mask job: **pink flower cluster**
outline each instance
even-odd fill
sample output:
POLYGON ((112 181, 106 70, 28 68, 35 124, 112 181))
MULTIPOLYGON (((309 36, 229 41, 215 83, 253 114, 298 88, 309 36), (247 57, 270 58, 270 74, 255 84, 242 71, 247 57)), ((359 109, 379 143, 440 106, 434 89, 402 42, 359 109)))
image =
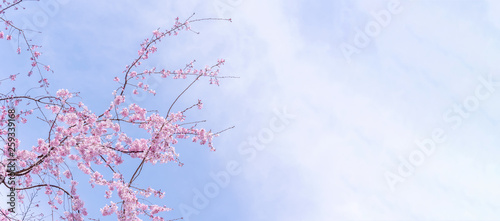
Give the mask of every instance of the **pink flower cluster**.
MULTIPOLYGON (((19 24, 14 24, 14 22, 10 20, 7 20, 5 14, 8 9, 12 10, 25 9, 19 5, 22 3, 22 0, 12 0, 14 1, 3 0, 0 4, 0 20, 4 22, 6 33, 0 30, 0 39, 4 39, 8 41, 13 40, 19 43, 15 53, 20 54, 24 48, 24 46, 30 55, 30 57, 32 68, 28 72, 28 77, 32 75, 34 69, 40 73, 40 77, 42 74, 39 68, 36 67, 41 64, 44 70, 51 71, 50 66, 42 64, 37 60, 42 53, 36 50, 39 46, 34 44, 27 38, 23 29, 21 29, 19 24), (18 39, 13 39, 13 36, 17 36, 18 39)), ((38 85, 41 87, 49 87, 48 82, 42 80, 38 82, 42 84, 38 85)))
MULTIPOLYGON (((119 220, 138 220, 142 215, 155 220, 163 220, 158 213, 172 210, 164 205, 146 204, 145 198, 154 197, 163 198, 165 193, 150 187, 140 188, 133 183, 140 175, 144 164, 163 164, 171 162, 182 165, 175 147, 182 139, 209 146, 210 150, 215 151, 212 141, 218 135, 201 128, 197 128, 190 122, 186 122, 186 111, 194 107, 203 108, 201 100, 183 111, 169 111, 164 115, 150 111, 134 103, 125 106, 127 98, 124 92, 142 90, 156 95, 156 92, 144 81, 153 74, 158 74, 165 78, 173 74, 173 79, 184 79, 191 75, 196 77, 195 81, 202 77, 209 77, 211 82, 218 85, 219 68, 224 64, 224 60, 220 60, 214 65, 196 69, 193 61, 181 69, 164 70, 148 69, 138 73, 135 69, 157 49, 154 45, 166 36, 177 35, 179 30, 190 30, 189 21, 181 22, 177 18, 174 27, 165 31, 155 30, 151 39, 146 39, 141 45, 138 58, 126 67, 122 81, 117 76, 113 80, 121 85, 112 93, 114 97, 109 107, 100 114, 93 113, 83 102, 75 103, 73 97, 78 97, 78 93, 73 93, 66 89, 59 89, 54 96, 46 95, 38 97, 7 95, 0 95, 0 135, 4 137, 8 134, 9 105, 28 108, 34 102, 32 109, 20 110, 15 117, 16 122, 26 123, 26 117, 37 111, 39 118, 46 122, 49 129, 48 136, 37 140, 30 150, 20 149, 15 153, 19 167, 14 173, 19 179, 20 186, 29 189, 41 189, 44 194, 48 196, 48 203, 52 210, 71 208, 60 218, 64 220, 83 220, 88 213, 77 188, 79 184, 75 179, 75 173, 88 176, 88 182, 92 188, 99 186, 105 187, 104 198, 109 199, 109 203, 100 210, 102 215, 107 216, 115 214, 119 220), (134 160, 141 163, 129 180, 123 179, 130 176, 121 173, 119 169, 124 162, 134 160), (137 130, 129 132, 124 129, 134 127, 145 132, 146 137, 137 137, 137 130), (66 165, 70 162, 78 167, 77 171, 72 171, 66 165), (49 175, 50 179, 37 179, 49 175), (70 206, 60 206, 68 201, 70 206)), ((0 159, 0 175, 6 177, 8 158, 0 159)), ((33 68, 40 63, 36 60, 41 53, 33 50, 38 46, 29 46, 33 53, 32 62, 33 68)), ((48 87, 48 80, 42 77, 39 83, 48 87)), ((17 75, 10 75, 8 79, 15 81, 17 75)), ((48 71, 52 69, 47 65, 42 65, 48 71)), ((25 196, 20 192, 20 200, 25 196)), ((15 140, 19 147, 20 141, 15 140)), ((4 34, 0 32, 0 39, 4 34)), ((9 153, 4 152, 5 157, 9 153)))

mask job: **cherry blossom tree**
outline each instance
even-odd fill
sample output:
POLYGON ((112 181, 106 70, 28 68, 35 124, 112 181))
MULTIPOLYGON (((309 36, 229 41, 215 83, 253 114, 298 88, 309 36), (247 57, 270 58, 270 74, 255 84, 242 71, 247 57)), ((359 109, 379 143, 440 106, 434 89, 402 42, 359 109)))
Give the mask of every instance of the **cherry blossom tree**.
POLYGON ((164 38, 176 36, 183 31, 197 33, 190 28, 192 24, 200 21, 217 20, 232 21, 228 19, 196 19, 193 15, 183 20, 177 18, 172 26, 166 29, 157 29, 139 45, 138 56, 125 66, 122 74, 111 79, 110 93, 114 96, 106 110, 92 111, 85 104, 79 93, 66 89, 51 90, 49 77, 52 67, 41 62, 43 57, 41 47, 25 37, 27 30, 23 30, 5 16, 7 11, 22 9, 23 0, 3 1, 0 6, 0 20, 4 23, 0 33, 0 41, 11 41, 14 35, 18 41, 17 54, 28 53, 31 65, 27 73, 14 74, 0 77, 0 136, 4 142, 2 156, 0 162, 0 182, 9 190, 6 195, 12 202, 9 208, 0 210, 0 220, 44 219, 47 214, 36 214, 32 209, 46 203, 50 206, 50 218, 58 220, 83 220, 89 218, 85 203, 80 196, 79 186, 88 181, 92 187, 102 186, 107 189, 103 194, 103 200, 109 203, 100 209, 103 216, 115 216, 120 220, 137 220, 144 218, 155 220, 164 220, 161 214, 172 209, 166 206, 149 203, 145 199, 151 197, 163 198, 165 193, 152 187, 137 186, 136 182, 140 176, 145 164, 160 164, 173 163, 183 166, 175 149, 180 140, 188 140, 207 146, 214 152, 213 139, 226 129, 219 132, 214 132, 198 127, 199 122, 189 122, 186 115, 204 106, 200 100, 190 106, 175 110, 174 106, 181 97, 194 83, 203 78, 207 78, 210 84, 218 85, 221 78, 219 71, 224 64, 224 59, 220 59, 210 65, 198 68, 195 61, 190 61, 182 69, 170 69, 158 67, 150 69, 141 69, 141 65, 158 50, 157 46, 164 38), (149 111, 135 103, 125 106, 126 92, 138 93, 142 91, 155 98, 156 93, 147 83, 147 79, 157 74, 163 78, 186 79, 192 81, 175 99, 167 111, 149 111), (42 121, 47 127, 46 136, 38 139, 36 143, 20 145, 21 141, 16 136, 16 127, 27 125, 34 120, 42 121), (25 91, 16 90, 17 78, 26 75, 30 82, 22 82, 33 86, 25 91), (138 165, 132 174, 121 173, 125 163, 129 165, 138 165), (139 137, 131 132, 131 128, 143 130, 148 136, 139 137), (75 178, 77 173, 84 174, 89 180, 79 180, 75 178), (71 161, 79 170, 72 169, 66 165, 71 161), (16 208, 21 204, 25 207, 22 211, 16 208), (36 199, 41 195, 47 196, 42 199, 36 199))

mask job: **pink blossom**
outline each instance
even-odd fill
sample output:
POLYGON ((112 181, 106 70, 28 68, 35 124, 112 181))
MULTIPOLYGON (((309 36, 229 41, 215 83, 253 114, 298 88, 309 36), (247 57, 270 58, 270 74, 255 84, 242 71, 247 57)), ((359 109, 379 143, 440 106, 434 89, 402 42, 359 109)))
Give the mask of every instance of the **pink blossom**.
POLYGON ((71 172, 68 170, 67 170, 62 173, 66 176, 65 177, 69 179, 71 176, 71 172))
POLYGON ((114 173, 113 176, 114 179, 121 179, 121 174, 117 173, 114 173))
POLYGON ((158 31, 160 30, 154 30, 153 32, 154 36, 158 38, 159 36, 160 38, 161 32, 158 31))
POLYGON ((52 194, 52 190, 50 186, 48 185, 47 184, 45 194, 49 195, 52 194))
POLYGON ((56 113, 59 112, 60 108, 59 106, 55 105, 51 106, 50 108, 52 111, 52 113, 56 113))
POLYGON ((198 109, 202 109, 203 105, 203 103, 201 103, 201 100, 198 100, 197 107, 198 105, 198 109))
POLYGON ((121 112, 120 113, 123 117, 127 117, 129 114, 129 112, 127 108, 123 108, 121 112))
POLYGON ((68 90, 64 89, 59 89, 56 93, 57 96, 64 99, 72 97, 72 96, 69 92, 68 90))
POLYGON ((119 96, 116 96, 114 101, 114 105, 117 106, 124 102, 125 101, 125 97, 121 95, 117 95, 119 96))

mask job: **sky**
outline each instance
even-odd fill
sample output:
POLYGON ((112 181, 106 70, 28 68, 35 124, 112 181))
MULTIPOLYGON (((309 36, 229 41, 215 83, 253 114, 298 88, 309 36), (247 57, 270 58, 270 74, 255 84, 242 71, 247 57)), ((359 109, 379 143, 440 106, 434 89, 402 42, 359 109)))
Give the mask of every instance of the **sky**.
MULTIPOLYGON (((143 39, 151 36, 153 29, 170 27, 176 17, 187 18, 194 12, 196 18, 216 17, 231 18, 232 22, 212 21, 193 23, 193 29, 199 33, 185 32, 163 41, 145 67, 179 69, 194 59, 200 67, 213 64, 220 58, 227 59, 221 74, 240 78, 223 79, 220 86, 209 85, 208 80, 197 82, 175 107, 179 111, 201 99, 205 108, 187 117, 208 121, 202 126, 217 131, 234 126, 215 140, 216 151, 186 142, 176 146, 184 167, 172 164, 148 167, 138 183, 166 190, 166 197, 160 202, 175 210, 165 213, 165 218, 199 221, 216 220, 469 220, 494 220, 500 218, 500 166, 498 162, 500 139, 496 134, 500 128, 500 74, 497 60, 500 56, 500 2, 493 0, 445 0, 435 1, 413 0, 354 0, 308 1, 218 0, 150 1, 113 0, 107 1, 45 0, 23 3, 25 8, 9 18, 38 32, 30 37, 43 46, 43 61, 55 70, 49 76, 53 92, 60 88, 79 92, 83 100, 95 113, 108 107, 115 86, 113 81, 134 58, 143 39), (226 182, 216 177, 230 177, 226 182)), ((128 101, 150 108, 166 111, 175 97, 190 82, 168 79, 153 79, 150 83, 158 94, 153 97, 128 96, 128 101)), ((11 43, 2 39, 0 47, 1 78, 24 70, 29 64, 23 55, 17 56, 11 43)), ((113 221, 113 217, 99 217, 99 208, 105 205, 104 190, 87 188, 83 196, 91 216, 113 221)), ((19 128, 19 136, 35 140, 35 128, 19 128)))

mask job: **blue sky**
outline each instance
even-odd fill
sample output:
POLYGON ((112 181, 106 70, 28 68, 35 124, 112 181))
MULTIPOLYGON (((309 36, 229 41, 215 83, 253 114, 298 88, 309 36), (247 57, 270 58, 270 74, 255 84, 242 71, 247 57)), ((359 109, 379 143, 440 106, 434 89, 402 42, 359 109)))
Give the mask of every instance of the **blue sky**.
MULTIPOLYGON (((46 22, 39 21, 35 28, 41 32, 32 38, 43 45, 43 60, 56 71, 50 75, 53 90, 64 88, 80 92, 86 104, 97 113, 109 105, 112 90, 116 87, 112 81, 136 55, 139 43, 158 27, 168 28, 176 17, 185 18, 195 12, 197 18, 230 16, 234 22, 207 22, 194 24, 193 28, 201 34, 185 32, 164 41, 146 66, 176 69, 195 59, 200 66, 216 62, 220 58, 227 59, 221 73, 241 78, 223 80, 220 87, 208 85, 208 81, 198 82, 176 107, 182 109, 200 99, 204 101, 205 110, 193 112, 190 119, 207 119, 205 127, 220 130, 233 125, 237 126, 216 139, 216 152, 186 142, 176 146, 186 166, 166 165, 150 167, 150 172, 143 174, 140 182, 167 191, 163 203, 175 209, 165 218, 180 218, 182 205, 194 208, 200 213, 189 216, 189 220, 489 220, 500 218, 499 198, 500 166, 497 159, 500 142, 496 135, 500 118, 499 87, 488 89, 486 80, 500 81, 498 62, 500 43, 500 3, 494 0, 472 1, 359 0, 353 1, 279 1, 220 0, 152 1, 147 3, 136 1, 89 1, 61 0, 50 14, 38 2, 25 2, 26 10, 11 18, 19 24, 45 14, 46 22), (209 205, 196 208, 192 201, 196 192, 214 184, 211 173, 218 173, 235 164, 239 165, 240 171, 209 200, 209 205), (446 140, 436 144, 433 153, 422 155, 423 150, 416 144, 434 137, 446 140), (456 105, 477 105, 465 111, 464 118, 454 109, 456 105), (293 116, 286 121, 275 121, 284 109, 293 116), (257 150, 247 143, 254 137, 265 146, 257 150), (394 186, 388 182, 387 173, 400 177, 394 186), (410 175, 397 171, 405 164, 412 168, 410 175), (390 13, 381 24, 373 14, 390 13), (365 45, 356 44, 356 39, 363 34, 368 41, 365 45), (341 50, 347 45, 356 52, 349 56, 341 50), (278 131, 271 128, 281 123, 285 126, 278 131)), ((154 81, 158 95, 144 99, 132 97, 138 104, 165 111, 179 91, 189 82, 169 80, 154 81)), ((23 71, 23 56, 17 56, 8 41, 0 41, 2 76, 23 71)), ((88 190, 87 205, 92 214, 98 215, 98 208, 105 204, 103 192, 88 190)), ((37 132, 26 128, 20 128, 20 136, 29 137, 37 132)))

